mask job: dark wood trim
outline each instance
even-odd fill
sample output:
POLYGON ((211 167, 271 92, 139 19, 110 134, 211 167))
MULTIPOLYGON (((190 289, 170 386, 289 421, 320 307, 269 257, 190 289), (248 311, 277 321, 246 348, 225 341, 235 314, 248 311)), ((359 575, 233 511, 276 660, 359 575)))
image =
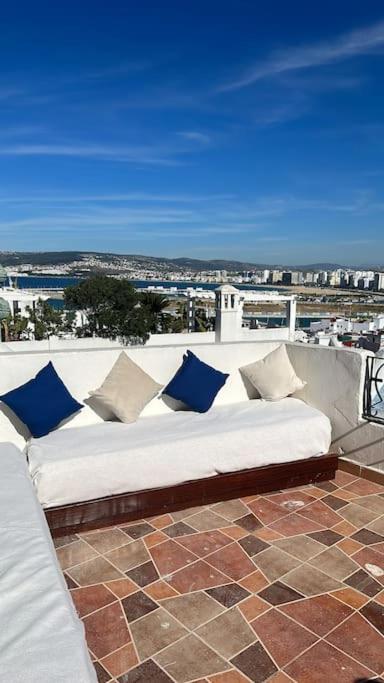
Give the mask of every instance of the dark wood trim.
POLYGON ((330 453, 322 456, 286 463, 277 464, 214 476, 169 487, 115 495, 84 502, 45 509, 45 514, 53 537, 61 536, 92 529, 121 524, 138 519, 160 515, 165 513, 249 495, 269 492, 332 479, 338 467, 338 455, 330 453))
POLYGON ((361 465, 357 463, 345 460, 341 457, 339 460, 339 465, 338 469, 359 477, 366 479, 370 481, 384 486, 384 471, 381 472, 377 470, 375 470, 368 466, 361 465))

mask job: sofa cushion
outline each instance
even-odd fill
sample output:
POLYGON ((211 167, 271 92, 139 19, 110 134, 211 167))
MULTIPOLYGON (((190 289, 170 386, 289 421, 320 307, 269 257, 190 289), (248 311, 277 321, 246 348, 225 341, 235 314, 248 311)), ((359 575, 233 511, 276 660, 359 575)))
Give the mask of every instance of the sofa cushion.
POLYGON ((108 410, 121 421, 127 423, 135 422, 147 404, 158 394, 162 387, 143 370, 127 356, 126 352, 121 352, 117 360, 99 389, 89 392, 93 400, 95 400, 108 410))
POLYGON ((107 422, 95 425, 55 431, 41 439, 31 441, 28 447, 29 468, 41 503, 46 507, 82 501, 115 494, 174 485, 187 481, 269 464, 292 461, 319 455, 328 451, 331 441, 331 428, 328 417, 294 397, 275 402, 255 400, 226 405, 214 406, 206 413, 179 411, 151 417, 143 417, 134 423, 107 422))
POLYGON ((57 560, 47 524, 29 475, 25 458, 13 444, 1 443, 0 448, 0 459, 2 471, 0 482, 0 573, 1 577, 0 612, 0 680, 15 683, 53 683, 97 683, 96 673, 90 659, 84 636, 84 628, 76 613, 57 560))
POLYGON ((288 356, 285 345, 282 344, 276 349, 260 360, 240 368, 240 373, 255 387, 262 399, 273 401, 282 399, 304 388, 305 384, 296 374, 288 356))
POLYGON ((41 369, 34 378, 22 385, 0 396, 0 400, 7 405, 26 426, 34 437, 42 437, 58 426, 60 422, 81 410, 84 407, 73 398, 58 375, 52 363, 50 362, 41 369))
POLYGON ((207 412, 213 404, 217 394, 224 385, 229 375, 221 372, 200 360, 195 354, 188 350, 184 356, 182 364, 172 379, 166 387, 163 393, 172 398, 185 404, 195 411, 202 413, 207 412))

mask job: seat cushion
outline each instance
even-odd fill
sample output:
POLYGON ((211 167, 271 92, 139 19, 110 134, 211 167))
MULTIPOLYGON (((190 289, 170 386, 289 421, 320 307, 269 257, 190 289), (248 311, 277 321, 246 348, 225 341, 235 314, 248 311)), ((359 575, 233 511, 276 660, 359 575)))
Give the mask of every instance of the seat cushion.
POLYGON ((287 462, 320 455, 328 451, 331 440, 331 427, 328 417, 294 397, 276 402, 256 400, 214 407, 209 412, 202 414, 182 411, 169 414, 143 418, 132 424, 106 423, 54 432, 41 439, 33 439, 28 446, 29 467, 41 502, 46 508, 120 493, 167 486, 229 472, 282 462, 287 462))
POLYGON ((97 683, 96 673, 89 657, 85 641, 83 625, 76 614, 61 571, 58 565, 55 552, 44 515, 37 499, 22 453, 11 444, 1 443, 0 448, 0 458, 2 469, 0 485, 0 625, 0 680, 15 683, 27 682, 32 683, 97 683))

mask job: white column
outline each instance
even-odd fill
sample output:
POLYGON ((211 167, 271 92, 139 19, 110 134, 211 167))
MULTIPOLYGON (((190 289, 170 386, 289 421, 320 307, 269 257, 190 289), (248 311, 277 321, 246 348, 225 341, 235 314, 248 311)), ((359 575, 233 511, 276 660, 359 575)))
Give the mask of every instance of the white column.
POLYGON ((296 299, 291 299, 286 302, 286 315, 287 325, 289 332, 289 340, 294 341, 296 325, 296 299))

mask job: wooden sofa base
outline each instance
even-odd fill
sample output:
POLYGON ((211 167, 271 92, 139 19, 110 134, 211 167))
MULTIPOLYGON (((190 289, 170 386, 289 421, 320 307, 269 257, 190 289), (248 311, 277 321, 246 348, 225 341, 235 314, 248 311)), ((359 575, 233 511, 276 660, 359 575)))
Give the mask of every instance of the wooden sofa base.
POLYGON ((121 524, 146 517, 150 517, 195 506, 210 504, 220 501, 269 492, 333 479, 338 466, 338 455, 330 453, 322 456, 291 462, 238 471, 158 489, 152 489, 110 496, 79 503, 65 505, 46 509, 45 513, 53 538, 83 531, 121 524))

